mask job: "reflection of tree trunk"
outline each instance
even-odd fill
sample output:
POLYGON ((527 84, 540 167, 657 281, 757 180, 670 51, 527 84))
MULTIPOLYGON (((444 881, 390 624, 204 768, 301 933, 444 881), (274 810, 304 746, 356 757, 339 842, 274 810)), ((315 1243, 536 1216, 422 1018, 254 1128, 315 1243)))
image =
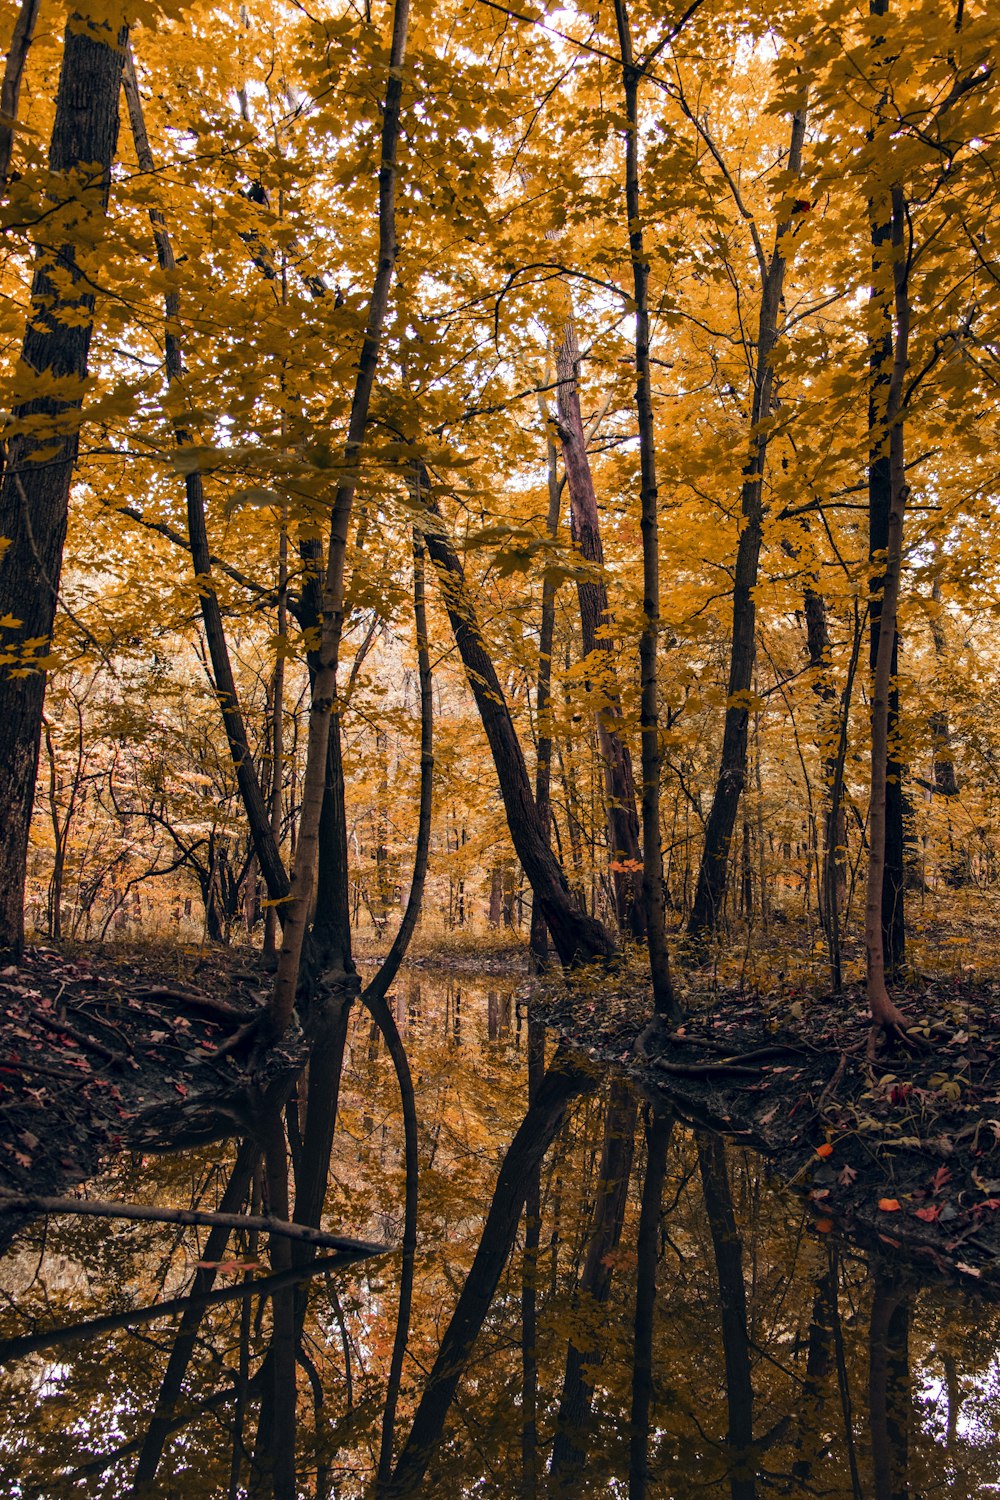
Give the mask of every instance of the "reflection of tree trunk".
POLYGON ((579 353, 573 319, 569 317, 556 360, 559 430, 570 497, 573 541, 592 570, 592 576, 579 578, 577 586, 584 658, 594 658, 597 691, 602 703, 597 715, 599 745, 603 768, 615 904, 619 927, 639 939, 645 935, 638 814, 630 752, 620 733, 622 715, 606 587, 602 576, 604 561, 598 510, 580 407, 578 379, 579 353))
POLYGON ((437 569, 447 610, 469 682, 493 756, 509 830, 522 866, 536 896, 563 965, 574 965, 616 955, 616 944, 602 924, 576 909, 561 869, 552 853, 538 814, 520 745, 503 691, 485 644, 458 555, 442 525, 428 505, 425 535, 429 555, 437 569))
POLYGON ((909 1432, 911 1405, 909 1358, 909 1294, 892 1274, 879 1265, 875 1272, 870 1323, 869 1393, 872 1463, 875 1500, 909 1500, 908 1469, 909 1432))
POLYGON ((654 1107, 648 1115, 646 1125, 646 1167, 643 1185, 638 1233, 629 1473, 629 1500, 645 1500, 649 1492, 649 1442, 650 1414, 653 1391, 653 1336, 662 1195, 673 1117, 661 1107, 654 1107))
POLYGON ((439 1444, 450 1407, 513 1244, 531 1175, 562 1124, 571 1100, 596 1086, 596 1079, 576 1062, 567 1050, 559 1049, 539 1085, 538 1091, 504 1158, 477 1252, 428 1379, 408 1436, 385 1493, 386 1500, 398 1500, 419 1493, 425 1472, 439 1444))
POLYGON ((590 1336, 569 1344, 550 1473, 552 1494, 576 1493, 586 1459, 586 1428, 590 1417, 593 1385, 588 1372, 602 1357, 593 1335, 597 1332, 596 1311, 608 1301, 612 1283, 613 1257, 621 1236, 633 1155, 637 1110, 636 1096, 627 1080, 614 1077, 610 1083, 595 1203, 584 1264, 575 1299, 577 1310, 582 1313, 590 1336))
MULTIPOLYGON (((521 1492, 522 1500, 535 1500, 538 1490, 537 1408, 538 1404, 537 1335, 537 1295, 541 1218, 541 1164, 539 1160, 529 1173, 525 1198, 524 1221, 525 1226, 521 1300, 522 1314, 522 1433, 521 1437, 522 1469, 521 1492)), ((544 1072, 545 1031, 540 1022, 529 1019, 527 1040, 528 1094, 529 1108, 534 1101, 544 1072)))
POLYGON ((807 1485, 822 1447, 822 1418, 827 1395, 826 1388, 833 1366, 833 1309, 836 1292, 836 1266, 832 1261, 816 1284, 809 1330, 805 1380, 803 1384, 795 1443, 796 1455, 792 1465, 793 1479, 807 1485))
MULTIPOLYGON (((182 1390, 205 1310, 204 1304, 195 1305, 183 1314, 175 1336, 146 1436, 142 1445, 133 1481, 132 1496, 138 1496, 152 1484, 167 1438, 174 1425, 174 1411, 182 1390)), ((241 1143, 230 1177, 219 1204, 220 1212, 237 1214, 244 1204, 260 1154, 260 1146, 256 1141, 248 1140, 241 1143)), ((211 1263, 223 1260, 231 1232, 230 1228, 215 1226, 206 1239, 202 1257, 205 1267, 197 1271, 192 1288, 192 1297, 212 1290, 216 1275, 211 1263)))
POLYGON ((722 1336, 725 1362, 728 1423, 727 1440, 731 1500, 753 1500, 756 1493, 753 1445, 753 1397, 741 1242, 736 1225, 723 1139, 699 1131, 696 1136, 706 1211, 708 1217, 717 1272, 722 1336))
MULTIPOLYGON (((296 1500, 295 1465, 297 1398, 297 1362, 296 1287, 287 1287, 276 1292, 271 1299, 272 1329, 268 1354, 269 1380, 265 1384, 253 1455, 253 1469, 249 1491, 250 1496, 273 1496, 273 1500, 296 1500)), ((289 1219, 288 1168, 281 1110, 272 1108, 260 1126, 264 1141, 268 1212, 273 1216, 289 1219)), ((274 1274, 290 1269, 293 1262, 292 1246, 273 1235, 269 1241, 269 1258, 274 1274)))

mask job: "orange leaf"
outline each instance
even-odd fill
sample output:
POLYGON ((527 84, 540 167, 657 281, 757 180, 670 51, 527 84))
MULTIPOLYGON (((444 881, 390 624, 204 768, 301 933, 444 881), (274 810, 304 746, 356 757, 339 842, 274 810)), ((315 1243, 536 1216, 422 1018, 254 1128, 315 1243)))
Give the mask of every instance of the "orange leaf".
POLYGON ((815 1221, 815 1228, 818 1233, 830 1233, 833 1228, 833 1221, 828 1218, 820 1218, 815 1221))
POLYGON ((899 1200, 894 1198, 883 1198, 879 1200, 878 1206, 881 1211, 890 1212, 899 1211, 901 1206, 899 1200))
POLYGON ((832 1155, 834 1148, 830 1143, 825 1143, 816 1148, 816 1155, 822 1158, 826 1158, 832 1155))

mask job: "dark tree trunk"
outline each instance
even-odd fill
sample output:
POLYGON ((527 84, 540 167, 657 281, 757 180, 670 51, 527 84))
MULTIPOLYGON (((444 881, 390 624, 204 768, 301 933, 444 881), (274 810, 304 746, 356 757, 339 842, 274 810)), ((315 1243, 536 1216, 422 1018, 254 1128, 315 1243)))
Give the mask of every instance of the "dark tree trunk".
MULTIPOLYGON (((212 581, 212 559, 206 525, 204 486, 201 474, 195 469, 185 475, 185 489, 188 539, 216 693, 252 841, 270 901, 281 902, 288 895, 289 885, 249 744, 234 677, 219 602, 212 581)), ((138 164, 143 173, 154 174, 155 163, 148 139, 133 61, 129 51, 124 63, 124 88, 138 164)), ((184 371, 180 324, 180 297, 174 289, 165 294, 165 367, 169 387, 181 384, 184 371)), ((174 272, 175 261, 167 227, 160 211, 150 213, 159 264, 164 271, 174 272)), ((173 420, 174 437, 180 449, 189 446, 191 437, 179 420, 173 420)))
MULTIPOLYGON (((615 942, 600 922, 577 910, 564 876, 550 848, 536 806, 522 752, 503 691, 485 646, 474 605, 470 598, 462 564, 437 515, 428 506, 425 536, 428 552, 437 571, 452 628, 494 760, 512 842, 540 906, 562 964, 572 966, 615 956, 615 942)), ((427 505, 427 478, 421 476, 422 504, 427 505)))
POLYGON ((40 0, 23 0, 15 26, 0 88, 0 185, 6 184, 8 178, 24 67, 33 38, 40 0))
MULTIPOLYGON (((535 798, 538 815, 546 841, 550 842, 552 822, 551 801, 551 769, 553 745, 550 708, 553 640, 555 623, 556 581, 548 570, 543 577, 536 700, 536 720, 537 724, 535 798)), ((558 531, 560 508, 560 487, 555 444, 550 434, 547 443, 548 498, 547 529, 549 537, 555 538, 558 531)), ((548 931, 538 898, 533 893, 531 907, 530 948, 537 969, 543 969, 548 956, 548 931)), ((491 921, 492 917, 493 893, 491 889, 491 921)))
POLYGON ((592 567, 595 576, 579 579, 577 586, 584 658, 595 656, 596 688, 603 702, 596 715, 605 786, 610 851, 617 920, 621 929, 639 940, 645 937, 645 917, 642 896, 642 867, 635 785, 630 752, 621 735, 621 702, 615 667, 615 646, 611 637, 607 590, 601 574, 604 564, 598 509, 580 407, 578 380, 579 353, 574 325, 569 318, 556 360, 558 423, 571 506, 572 538, 584 560, 592 567))
MULTIPOLYGON (((870 589, 870 669, 874 675, 878 659, 883 607, 884 566, 889 543, 893 490, 886 411, 895 357, 891 292, 887 297, 881 288, 887 259, 892 253, 892 217, 871 203, 871 234, 873 281, 871 297, 879 321, 869 345, 869 455, 868 478, 870 589)), ((887 978, 895 977, 905 960, 904 860, 905 856, 905 802, 903 782, 905 769, 900 757, 900 707, 898 687, 899 631, 893 632, 888 707, 885 803, 885 848, 882 884, 882 917, 883 959, 887 978)), ((888 15, 890 0, 870 0, 870 14, 874 17, 888 15)))
MULTIPOLYGON (((705 839, 688 932, 694 954, 701 956, 718 923, 725 895, 730 850, 746 774, 749 713, 755 658, 756 615, 755 596, 763 534, 763 486, 769 435, 760 427, 772 410, 773 356, 777 340, 785 266, 783 247, 792 223, 788 218, 777 226, 773 250, 762 279, 751 412, 749 452, 741 490, 742 529, 738 539, 733 596, 733 632, 721 761, 715 792, 705 831, 705 839)), ((794 115, 787 171, 799 173, 806 115, 800 111, 794 115)))
POLYGON ((644 246, 640 188, 640 139, 638 101, 642 69, 636 66, 626 0, 616 0, 614 5, 621 61, 626 124, 625 139, 625 201, 635 309, 635 396, 640 458, 640 520, 643 573, 643 621, 639 644, 643 868, 642 887, 654 1012, 676 1022, 684 1015, 673 990, 665 924, 666 911, 660 818, 661 746, 660 742, 658 660, 660 622, 658 498, 650 358, 649 265, 644 246))
POLYGON ((804 604, 809 662, 813 670, 813 688, 819 708, 823 771, 826 800, 823 816, 823 873, 820 894, 820 916, 830 947, 839 946, 839 923, 846 899, 847 883, 846 852, 846 821, 842 798, 834 799, 832 795, 836 776, 839 721, 838 694, 830 676, 831 653, 826 600, 811 583, 804 588, 804 604))
MULTIPOLYGON (((41 218, 31 300, 17 380, 26 395, 35 385, 41 393, 15 406, 0 493, 0 534, 11 540, 0 559, 0 616, 18 622, 2 633, 0 688, 0 822, 4 830, 0 860, 0 948, 18 957, 23 947, 25 870, 45 692, 45 670, 37 665, 50 650, 68 516, 69 494, 78 451, 80 412, 87 373, 94 298, 82 276, 75 243, 60 243, 59 211, 41 218), (53 234, 52 241, 41 240, 47 226, 53 234)), ((72 201, 81 243, 99 234, 107 209, 119 121, 119 98, 127 30, 113 34, 105 24, 75 15, 66 31, 49 157, 53 193, 60 175, 72 201)))

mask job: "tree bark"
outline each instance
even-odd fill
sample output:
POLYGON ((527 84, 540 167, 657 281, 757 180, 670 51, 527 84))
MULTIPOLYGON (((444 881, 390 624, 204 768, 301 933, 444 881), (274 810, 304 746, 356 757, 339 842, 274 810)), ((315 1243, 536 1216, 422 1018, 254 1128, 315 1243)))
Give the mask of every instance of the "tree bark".
MULTIPOLYGON (((43 226, 53 225, 58 239, 60 214, 40 219, 30 305, 17 382, 27 397, 15 406, 0 492, 0 534, 11 540, 0 558, 0 619, 6 620, 0 654, 0 822, 5 830, 0 853, 0 948, 19 958, 24 942, 24 893, 29 831, 40 744, 46 653, 50 651, 68 516, 69 494, 78 453, 81 408, 88 367, 94 299, 78 259, 77 244, 44 242, 43 226)), ((66 30, 49 156, 52 192, 61 178, 61 191, 74 205, 78 244, 99 237, 108 208, 111 170, 119 127, 119 97, 127 27, 114 35, 103 22, 75 14, 66 30)))
MULTIPOLYGON (((769 438, 766 424, 773 408, 773 357, 777 341, 786 260, 784 243, 792 225, 788 216, 777 225, 773 248, 762 282, 753 381, 748 455, 741 488, 742 525, 737 550, 733 597, 733 634, 720 770, 709 816, 688 931, 690 945, 695 956, 703 956, 720 917, 726 890, 730 848, 746 776, 748 727, 755 658, 756 611, 755 596, 763 534, 763 485, 769 438)), ((793 117, 787 171, 800 173, 806 114, 801 109, 793 117)))
POLYGON ((649 1438, 653 1388, 653 1343, 656 1278, 659 1255, 661 1205, 668 1149, 673 1127, 673 1117, 667 1109, 658 1105, 650 1107, 646 1124, 646 1167, 643 1185, 636 1252, 637 1256, 629 1467, 629 1500, 646 1500, 649 1493, 649 1438))
MULTIPOLYGON (((550 707, 553 645, 557 586, 550 570, 543 575, 536 696, 536 753, 535 802, 545 841, 550 842, 552 820, 551 805, 551 772, 553 745, 550 707)), ((547 433, 548 508, 546 523, 548 536, 554 539, 558 532, 560 509, 560 484, 557 469, 557 451, 552 435, 547 433)), ((548 956, 548 931, 538 897, 532 892, 530 948, 537 970, 543 969, 548 956)), ((547 420, 544 401, 539 397, 543 420, 547 420)))
POLYGON ((579 352, 572 315, 567 322, 556 360, 558 425, 570 498, 573 541, 595 576, 579 578, 577 585, 584 658, 594 658, 597 683, 593 685, 603 701, 596 715, 604 779, 612 877, 619 928, 639 940, 645 937, 639 822, 631 755, 621 735, 622 714, 606 586, 601 575, 604 565, 599 516, 579 400, 579 352))

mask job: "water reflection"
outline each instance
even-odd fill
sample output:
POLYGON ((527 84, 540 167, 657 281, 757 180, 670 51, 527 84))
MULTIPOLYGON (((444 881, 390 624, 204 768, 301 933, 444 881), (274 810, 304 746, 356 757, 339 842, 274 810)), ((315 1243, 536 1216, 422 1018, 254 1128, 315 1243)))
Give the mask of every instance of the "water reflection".
POLYGON ((444 979, 425 971, 399 980, 390 1008, 409 1057, 420 1188, 415 1242, 402 1249, 414 1205, 391 1034, 357 1011, 340 1033, 332 1026, 299 1092, 263 1100, 255 1138, 168 1156, 123 1158, 87 1190, 93 1197, 318 1220, 330 1231, 401 1248, 351 1261, 272 1234, 56 1217, 21 1229, 0 1268, 3 1496, 333 1496, 658 1497, 812 1495, 876 1500, 999 1493, 997 1315, 993 1307, 922 1279, 892 1251, 873 1257, 818 1232, 798 1201, 770 1186, 761 1160, 674 1120, 666 1104, 639 1100, 621 1077, 604 1078, 529 1023, 511 982, 444 979), (413 1267, 412 1309, 399 1315, 406 1265, 413 1267))

